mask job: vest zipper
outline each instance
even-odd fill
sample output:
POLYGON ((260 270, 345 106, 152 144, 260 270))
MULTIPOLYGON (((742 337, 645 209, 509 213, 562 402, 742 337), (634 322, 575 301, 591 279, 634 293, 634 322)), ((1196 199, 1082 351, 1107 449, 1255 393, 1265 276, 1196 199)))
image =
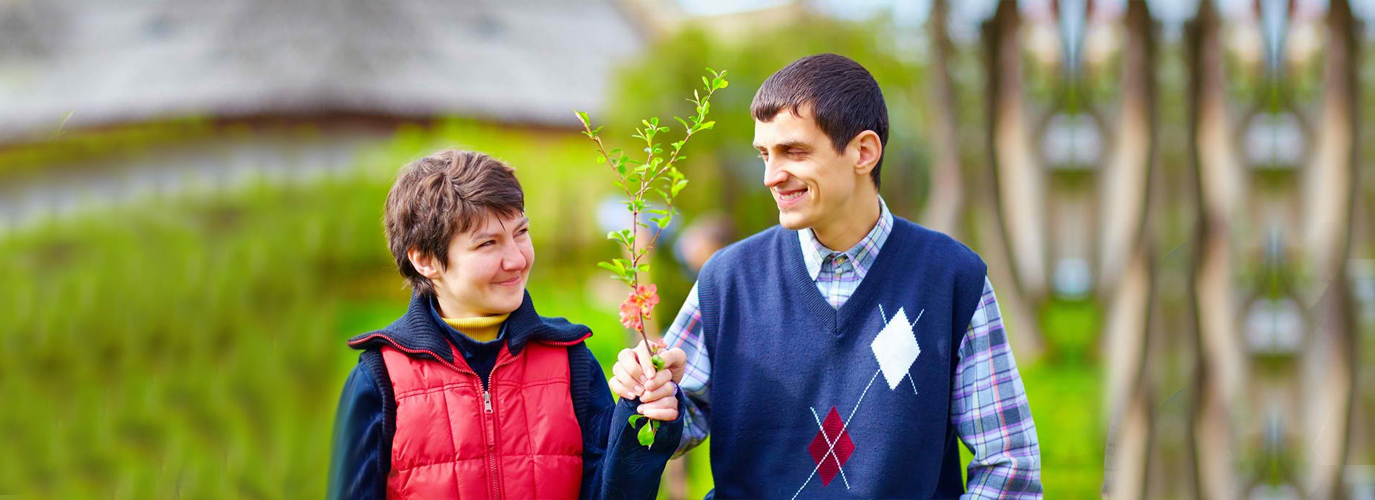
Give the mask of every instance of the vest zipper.
POLYGON ((489 374, 488 383, 483 383, 479 378, 479 383, 483 386, 484 408, 484 420, 490 430, 490 439, 488 443, 488 460, 492 484, 496 492, 495 498, 500 499, 504 497, 501 485, 501 479, 496 445, 499 441, 499 431, 498 416, 495 412, 491 392, 487 385, 495 382, 497 369, 515 359, 508 354, 508 358, 499 358, 489 374))

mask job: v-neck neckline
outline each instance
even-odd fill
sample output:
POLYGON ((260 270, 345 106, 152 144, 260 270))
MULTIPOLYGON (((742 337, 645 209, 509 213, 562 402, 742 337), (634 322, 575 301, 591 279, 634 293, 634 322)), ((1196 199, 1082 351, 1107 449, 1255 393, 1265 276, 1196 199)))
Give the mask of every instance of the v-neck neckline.
POLYGON ((883 275, 892 264, 899 249, 905 247, 910 231, 894 217, 891 231, 882 248, 878 248, 878 254, 853 294, 837 309, 828 302, 819 289, 817 280, 812 278, 806 265, 802 238, 798 238, 797 231, 787 231, 791 236, 787 245, 791 250, 786 253, 789 263, 788 279, 792 280, 794 285, 804 289, 804 301, 813 320, 825 324, 828 331, 835 336, 840 336, 842 332, 841 325, 847 323, 861 305, 868 302, 878 286, 876 277, 883 275))

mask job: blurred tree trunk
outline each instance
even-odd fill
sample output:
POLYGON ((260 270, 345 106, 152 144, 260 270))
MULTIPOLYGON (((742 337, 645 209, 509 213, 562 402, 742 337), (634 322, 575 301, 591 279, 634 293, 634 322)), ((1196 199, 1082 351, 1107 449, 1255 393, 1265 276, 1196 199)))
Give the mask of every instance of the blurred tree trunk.
POLYGON ((1237 215, 1243 187, 1242 164, 1235 146, 1226 108, 1224 55, 1221 40, 1221 21, 1211 2, 1202 1, 1196 19, 1189 25, 1190 79, 1190 144, 1198 184, 1199 214, 1197 245, 1192 280, 1198 336, 1197 387, 1192 429, 1199 498, 1233 499, 1240 494, 1235 461, 1242 456, 1234 443, 1233 429, 1234 417, 1245 375, 1245 355, 1237 313, 1232 270, 1231 223, 1237 215))
POLYGON ((1018 288, 1034 311, 1046 298, 1045 177, 1033 144, 1024 106, 1020 22, 1016 0, 1002 0, 993 18, 983 25, 983 38, 986 45, 988 69, 990 159, 998 196, 999 219, 1018 288))
POLYGON ((1126 14, 1126 38, 1123 55, 1121 107, 1112 155, 1104 167, 1102 201, 1103 227, 1101 288, 1108 296, 1109 307, 1105 331, 1108 377, 1107 407, 1112 415, 1104 493, 1118 499, 1135 499, 1144 497, 1151 431, 1150 405, 1152 391, 1147 377, 1149 320, 1154 292, 1154 275, 1150 259, 1151 238, 1145 235, 1150 181, 1154 156, 1156 124, 1155 101, 1155 48, 1150 15, 1145 2, 1129 2, 1126 14))
POLYGON ((922 223, 928 227, 958 238, 959 221, 965 197, 959 158, 960 150, 958 132, 959 128, 953 84, 949 66, 951 44, 946 31, 949 10, 945 0, 934 0, 927 25, 931 50, 929 89, 929 108, 932 114, 932 142, 935 155, 932 171, 931 194, 921 216, 922 223))
POLYGON ((1304 172, 1303 220, 1305 251, 1312 280, 1307 288, 1307 302, 1312 303, 1309 333, 1302 359, 1302 432, 1304 436, 1304 454, 1303 489, 1310 498, 1337 498, 1340 494, 1342 473, 1345 468, 1355 383, 1355 329, 1347 270, 1356 182, 1357 85, 1355 23, 1348 0, 1332 0, 1329 5, 1322 115, 1314 141, 1313 154, 1304 172))
MULTIPOLYGON (((988 277, 998 288, 999 305, 1009 327, 1007 331, 1019 360, 1029 364, 1043 354, 1045 345, 1036 313, 1044 287, 1034 294, 1027 293, 1018 275, 1016 248, 1009 240, 1010 236, 1005 229, 1010 224, 1005 221, 1005 204, 1002 199, 1002 184, 996 171, 997 155, 981 153, 978 157, 988 163, 987 168, 974 169, 968 193, 972 200, 965 206, 974 234, 970 235, 979 241, 979 252, 988 264, 988 277)), ((986 76, 986 98, 981 101, 986 107, 989 120, 989 147, 995 142, 993 134, 1000 104, 996 97, 999 93, 995 88, 999 81, 998 74, 1002 70, 996 62, 1000 47, 1000 37, 1009 36, 1013 49, 1012 65, 1019 67, 1016 59, 1020 54, 1016 46, 1016 10, 1015 1, 1011 3, 1011 13, 1002 13, 1004 24, 1008 15, 1015 32, 1005 35, 997 17, 984 25, 982 41, 987 55, 986 76)), ((946 70, 943 74, 948 77, 952 54, 947 53, 945 59, 946 70)), ((1020 95, 1020 76, 1015 90, 1020 95)), ((1041 262, 1041 257, 1036 257, 1035 262, 1041 262)))
POLYGON ((1129 2, 1125 18, 1126 37, 1123 54, 1121 106, 1110 155, 1103 168, 1100 203, 1101 231, 1099 290, 1114 290, 1123 271, 1140 239, 1144 227, 1148 180, 1155 155, 1156 95, 1155 74, 1156 50, 1150 13, 1145 2, 1129 2))

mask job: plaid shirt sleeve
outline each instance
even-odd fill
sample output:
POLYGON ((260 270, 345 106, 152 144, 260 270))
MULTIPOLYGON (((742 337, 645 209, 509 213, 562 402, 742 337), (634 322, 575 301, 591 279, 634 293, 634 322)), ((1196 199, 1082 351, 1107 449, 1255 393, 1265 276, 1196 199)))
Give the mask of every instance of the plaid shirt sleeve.
POLYGON ((1023 385, 1003 325, 991 282, 986 277, 982 296, 960 348, 950 418, 961 439, 974 455, 968 469, 967 493, 961 498, 972 499, 992 498, 1001 499, 1042 497, 1040 454, 1037 435, 1023 385))
POLYGON ((682 348, 686 355, 687 363, 679 387, 685 397, 684 431, 675 457, 682 455, 707 439, 709 432, 707 417, 704 408, 710 408, 709 390, 710 386, 711 363, 703 341, 703 332, 697 286, 695 283, 680 311, 663 338, 670 348, 682 348))

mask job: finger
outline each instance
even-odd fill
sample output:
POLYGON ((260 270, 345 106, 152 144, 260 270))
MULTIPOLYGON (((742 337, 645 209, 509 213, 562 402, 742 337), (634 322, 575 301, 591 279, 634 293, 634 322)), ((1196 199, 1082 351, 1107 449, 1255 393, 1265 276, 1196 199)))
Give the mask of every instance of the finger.
POLYGON ((659 383, 653 388, 647 388, 645 392, 641 397, 642 402, 647 403, 673 396, 675 392, 675 386, 669 379, 669 373, 664 371, 651 382, 651 384, 659 383))
POLYGON ((673 375, 674 382, 680 382, 683 376, 686 366, 686 353, 680 348, 673 348, 662 354, 665 360, 665 366, 673 375))
POLYGON ((627 399, 633 399, 644 392, 643 386, 626 372, 630 369, 637 369, 637 365, 632 364, 628 365, 623 363, 618 362, 613 368, 614 381, 615 379, 626 392, 620 394, 627 399))
POLYGON ((618 376, 608 380, 608 385, 611 391, 621 397, 622 399, 631 400, 635 399, 639 395, 632 389, 636 386, 627 384, 625 377, 618 376))
POLYGON ((646 344, 643 340, 634 349, 635 353, 638 358, 639 363, 642 373, 639 377, 640 383, 645 383, 654 376, 655 372, 651 359, 651 355, 646 344))
POLYGON ((629 380, 625 380, 628 386, 633 386, 642 383, 643 373, 636 351, 631 349, 623 349, 618 356, 617 366, 622 367, 629 380))
POLYGON ((623 399, 633 399, 633 397, 627 397, 630 393, 620 381, 614 377, 608 381, 608 387, 612 393, 623 399))
POLYGON ((664 385, 672 380, 672 373, 668 370, 662 370, 653 377, 647 382, 643 386, 646 392, 654 391, 661 388, 664 385))
POLYGON ((677 402, 676 398, 665 398, 652 403, 642 404, 637 409, 640 414, 652 419, 664 421, 672 421, 677 419, 678 415, 677 402))

